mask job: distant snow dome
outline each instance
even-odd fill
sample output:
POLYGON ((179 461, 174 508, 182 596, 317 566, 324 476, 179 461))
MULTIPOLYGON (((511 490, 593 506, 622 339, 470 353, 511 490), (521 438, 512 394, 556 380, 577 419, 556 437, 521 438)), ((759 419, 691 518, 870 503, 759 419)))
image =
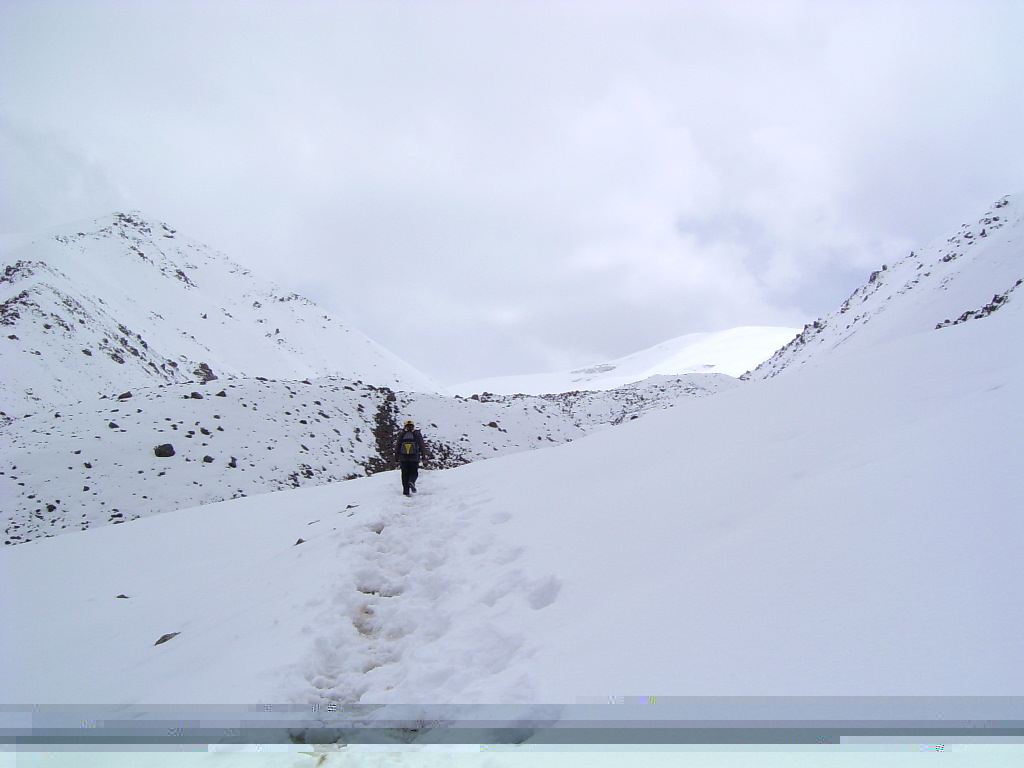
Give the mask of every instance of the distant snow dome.
POLYGON ((463 382, 447 389, 462 396, 486 392, 505 394, 547 394, 582 390, 603 391, 644 380, 652 376, 697 373, 718 373, 736 377, 754 368, 795 337, 799 329, 782 327, 747 326, 716 332, 686 334, 624 357, 565 372, 500 377, 463 382))

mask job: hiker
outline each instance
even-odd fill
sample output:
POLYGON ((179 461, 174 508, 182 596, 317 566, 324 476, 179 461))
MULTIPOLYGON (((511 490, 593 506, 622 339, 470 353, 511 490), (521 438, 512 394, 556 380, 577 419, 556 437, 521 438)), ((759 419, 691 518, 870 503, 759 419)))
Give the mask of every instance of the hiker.
POLYGON ((415 426, 414 422, 410 420, 405 423, 403 431, 399 434, 396 446, 396 458, 400 463, 403 494, 408 497, 412 493, 416 493, 416 484, 420 460, 426 460, 426 453, 422 434, 415 426))

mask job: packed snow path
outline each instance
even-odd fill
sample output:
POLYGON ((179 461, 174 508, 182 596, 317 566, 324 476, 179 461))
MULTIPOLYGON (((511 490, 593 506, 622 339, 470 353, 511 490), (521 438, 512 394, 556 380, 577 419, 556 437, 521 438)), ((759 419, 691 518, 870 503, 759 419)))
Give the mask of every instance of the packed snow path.
POLYGON ((526 641, 524 614, 545 608, 557 599, 561 583, 553 575, 529 575, 517 564, 523 549, 500 542, 493 529, 510 520, 510 513, 494 511, 493 498, 481 488, 458 486, 441 473, 421 473, 420 492, 409 498, 401 496, 395 482, 393 495, 374 506, 355 507, 346 513, 359 524, 324 542, 339 562, 319 613, 303 630, 314 635, 310 657, 302 663, 303 688, 288 698, 311 703, 352 704, 365 699, 377 703, 402 703, 415 700, 488 702, 498 699, 505 702, 531 700, 535 690, 517 662, 529 658, 535 650, 526 641))

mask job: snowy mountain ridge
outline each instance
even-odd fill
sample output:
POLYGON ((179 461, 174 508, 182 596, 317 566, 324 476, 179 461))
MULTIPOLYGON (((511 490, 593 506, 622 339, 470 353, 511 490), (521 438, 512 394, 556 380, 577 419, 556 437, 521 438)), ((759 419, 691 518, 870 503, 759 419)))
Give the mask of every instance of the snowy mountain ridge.
POLYGON ((908 255, 891 266, 883 265, 836 310, 806 326, 793 340, 743 378, 768 378, 809 364, 818 364, 828 356, 862 348, 904 335, 933 329, 987 315, 1005 302, 1024 278, 1024 242, 1021 232, 1023 194, 998 199, 976 222, 962 225, 956 232, 908 255))
POLYGON ((0 412, 11 418, 146 386, 262 376, 295 379, 319 376, 341 376, 401 390, 438 391, 429 378, 355 330, 335 322, 311 302, 295 294, 286 293, 205 246, 182 236, 166 224, 149 222, 136 213, 118 213, 95 222, 61 228, 42 238, 5 238, 0 289, 0 321, 5 327, 2 354, 4 374, 0 398, 0 412))

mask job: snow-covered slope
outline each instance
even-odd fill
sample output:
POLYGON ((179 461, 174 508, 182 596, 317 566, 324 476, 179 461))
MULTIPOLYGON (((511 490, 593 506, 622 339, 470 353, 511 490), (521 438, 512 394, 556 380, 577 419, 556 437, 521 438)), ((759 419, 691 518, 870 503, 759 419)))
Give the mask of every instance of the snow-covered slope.
POLYGON ((137 214, 115 214, 99 221, 64 227, 39 237, 5 238, 0 283, 0 317, 5 337, 0 352, 4 373, 0 398, 0 410, 10 418, 118 393, 135 387, 256 376, 290 379, 324 376, 340 376, 401 390, 438 391, 429 379, 360 333, 331 320, 322 310, 298 295, 283 292, 219 254, 183 236, 165 224, 149 222, 137 214))
MULTIPOLYGON (((1024 508, 1020 437, 1024 432, 1024 356, 1014 353, 1024 331, 1024 306, 1018 290, 977 316, 950 311, 950 325, 929 320, 936 306, 908 291, 894 296, 838 354, 822 354, 789 372, 651 413, 559 446, 423 474, 418 496, 403 498, 393 473, 182 510, 0 549, 0 701, 126 705, 295 702, 330 709, 352 704, 551 703, 636 695, 1015 696, 1024 688, 1021 659, 1024 508)), ((965 259, 944 290, 973 300, 972 285, 1020 256, 1010 238, 971 271, 965 259)), ((428 726, 406 736, 429 740, 428 726)))
POLYGON ((5 545, 232 498, 354 478, 394 467, 392 442, 400 424, 410 417, 421 425, 428 441, 432 467, 442 468, 573 440, 603 426, 618 424, 650 411, 742 385, 730 376, 706 374, 658 378, 603 393, 571 393, 541 397, 495 396, 462 399, 427 393, 407 393, 341 379, 272 380, 242 379, 131 390, 113 398, 22 418, 4 428, 0 453, 0 491, 4 499, 5 545), (174 455, 157 455, 157 446, 169 446, 174 455))
POLYGON ((895 336, 795 372, 646 416, 562 446, 424 474, 418 496, 405 500, 390 472, 346 483, 243 499, 0 550, 4 701, 142 704, 224 702, 389 703, 574 702, 586 697, 640 694, 1015 695, 1024 688, 1020 651, 1024 614, 1018 592, 1024 577, 1020 435, 1024 433, 1024 357, 1004 353, 1024 330, 1023 304, 1014 297, 997 312, 973 322, 895 336))
POLYGON ((765 378, 803 366, 812 360, 819 362, 824 356, 866 347, 885 340, 985 315, 997 307, 1018 289, 1024 277, 1024 238, 1022 234, 1022 194, 1001 198, 974 223, 964 224, 954 233, 910 254, 892 266, 884 265, 837 310, 806 326, 798 336, 750 373, 751 378, 765 378))
POLYGON ((797 329, 774 327, 746 326, 713 333, 694 333, 675 338, 616 360, 566 372, 502 377, 471 381, 449 387, 450 391, 463 395, 488 392, 510 394, 518 393, 535 394, 568 392, 576 390, 609 390, 646 379, 652 376, 710 372, 738 376, 762 362, 796 335, 797 329))
POLYGON ((9 262, 0 281, 0 318, 9 332, 0 348, 4 369, 0 488, 4 495, 4 543, 10 544, 232 498, 359 477, 393 467, 391 444, 399 420, 410 416, 426 428, 435 466, 440 468, 572 440, 601 426, 618 424, 641 413, 739 385, 724 374, 657 377, 602 393, 576 392, 537 397, 488 396, 465 400, 438 394, 427 379, 360 334, 335 323, 306 300, 262 282, 242 268, 164 225, 147 222, 136 214, 115 214, 108 219, 27 238, 7 237, 0 245, 9 262), (173 456, 156 455, 162 445, 170 445, 173 456))

